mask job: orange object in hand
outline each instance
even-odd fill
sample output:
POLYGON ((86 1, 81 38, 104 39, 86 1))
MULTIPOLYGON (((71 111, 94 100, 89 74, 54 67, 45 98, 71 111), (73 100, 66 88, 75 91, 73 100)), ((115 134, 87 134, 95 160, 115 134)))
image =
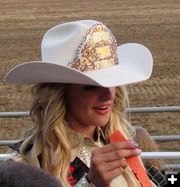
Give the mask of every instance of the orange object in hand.
MULTIPOLYGON (((151 183, 149 178, 146 172, 143 164, 142 163, 142 162, 138 156, 133 156, 125 158, 128 164, 139 181, 141 183, 142 187, 153 187, 152 183, 151 183)), ((110 138, 110 142, 122 142, 127 141, 120 131, 115 131, 111 136, 110 134, 109 140, 110 138)))

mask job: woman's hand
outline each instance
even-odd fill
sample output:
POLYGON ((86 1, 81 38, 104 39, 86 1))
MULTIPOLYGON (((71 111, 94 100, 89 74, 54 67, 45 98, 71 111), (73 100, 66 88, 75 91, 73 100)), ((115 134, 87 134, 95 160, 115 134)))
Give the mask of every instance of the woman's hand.
POLYGON ((122 174, 127 165, 126 159, 124 158, 141 154, 141 150, 137 148, 138 146, 134 142, 130 141, 125 141, 127 142, 119 142, 111 143, 102 147, 94 149, 92 152, 90 169, 86 178, 90 181, 97 187, 109 187, 112 180, 116 177, 122 174))

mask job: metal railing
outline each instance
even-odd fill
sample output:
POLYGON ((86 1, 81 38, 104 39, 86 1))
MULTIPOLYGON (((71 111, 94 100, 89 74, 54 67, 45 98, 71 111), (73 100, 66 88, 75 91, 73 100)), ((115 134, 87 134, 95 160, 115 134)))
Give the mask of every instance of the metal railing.
MULTIPOLYGON (((130 108, 127 110, 128 112, 137 113, 144 113, 163 112, 179 112, 180 110, 180 106, 164 106, 162 107, 140 107, 130 108)), ((141 154, 141 158, 144 159, 180 159, 180 152, 142 152, 141 154)), ((24 111, 26 112, 0 112, 0 118, 16 118, 29 117, 30 113, 29 111, 24 111)), ((156 141, 176 141, 180 140, 180 135, 161 135, 159 136, 152 136, 152 138, 156 141)), ((8 146, 12 144, 16 143, 20 140, 0 140, 0 146, 8 146)), ((0 161, 2 161, 9 158, 13 156, 12 154, 0 154, 0 161)), ((180 164, 170 164, 166 166, 164 166, 174 169, 180 169, 180 164)))
POLYGON ((176 141, 180 140, 180 134, 178 135, 166 135, 152 136, 152 138, 156 141, 176 141))
MULTIPOLYGON (((140 156, 143 159, 180 159, 180 152, 142 152, 140 156)), ((13 156, 13 154, 12 153, 9 153, 5 154, 0 154, 0 161, 2 161, 9 158, 13 156)))
MULTIPOLYGON (((144 112, 146 113, 151 112, 149 113, 156 112, 179 112, 180 110, 180 106, 163 106, 161 107, 136 107, 128 108, 127 110, 128 112, 137 113, 144 113, 144 112)), ((31 114, 30 113, 29 111, 26 111, 22 112, 0 112, 0 117, 3 118, 9 118, 14 117, 12 118, 23 117, 27 117, 31 114)))
MULTIPOLYGON (((160 135, 158 136, 152 136, 152 138, 156 141, 179 141, 180 139, 180 135, 160 135)), ((21 140, 16 139, 18 140, 0 140, 0 146, 7 146, 11 145, 20 141, 21 140)))
POLYGON ((166 169, 167 168, 171 170, 172 169, 180 169, 180 164, 163 164, 162 167, 162 169, 166 169))
POLYGON ((139 107, 129 108, 128 111, 130 112, 141 113, 145 112, 146 113, 151 112, 149 113, 156 112, 179 112, 180 110, 180 106, 163 106, 159 107, 139 107))
POLYGON ((3 118, 18 118, 25 117, 29 117, 30 113, 31 112, 26 111, 24 112, 0 112, 0 117, 3 118))
POLYGON ((142 159, 180 159, 180 152, 142 152, 140 156, 141 156, 142 159))
POLYGON ((0 146, 8 146, 16 143, 20 141, 18 140, 0 140, 0 146))

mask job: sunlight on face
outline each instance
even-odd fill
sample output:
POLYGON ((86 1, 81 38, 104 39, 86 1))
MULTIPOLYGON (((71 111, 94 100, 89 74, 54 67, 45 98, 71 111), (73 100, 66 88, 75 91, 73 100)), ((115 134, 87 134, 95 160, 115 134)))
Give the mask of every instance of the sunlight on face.
POLYGON ((66 99, 66 104, 67 108, 66 119, 72 128, 77 131, 83 131, 83 129, 94 128, 98 126, 102 126, 106 125, 109 120, 110 114, 114 102, 116 91, 116 87, 108 88, 94 86, 82 85, 72 84, 68 84, 67 86, 66 99))

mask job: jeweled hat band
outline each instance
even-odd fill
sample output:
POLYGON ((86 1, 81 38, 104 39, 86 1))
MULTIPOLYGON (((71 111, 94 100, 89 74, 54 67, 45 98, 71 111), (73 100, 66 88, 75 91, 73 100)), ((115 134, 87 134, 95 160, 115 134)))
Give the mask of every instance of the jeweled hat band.
POLYGON ((115 39, 113 35, 109 29, 101 23, 98 22, 90 28, 89 31, 81 43, 77 51, 76 57, 73 61, 73 62, 68 64, 69 67, 76 69, 82 72, 83 72, 105 68, 110 67, 119 63, 118 59, 117 50, 117 44, 115 39))

